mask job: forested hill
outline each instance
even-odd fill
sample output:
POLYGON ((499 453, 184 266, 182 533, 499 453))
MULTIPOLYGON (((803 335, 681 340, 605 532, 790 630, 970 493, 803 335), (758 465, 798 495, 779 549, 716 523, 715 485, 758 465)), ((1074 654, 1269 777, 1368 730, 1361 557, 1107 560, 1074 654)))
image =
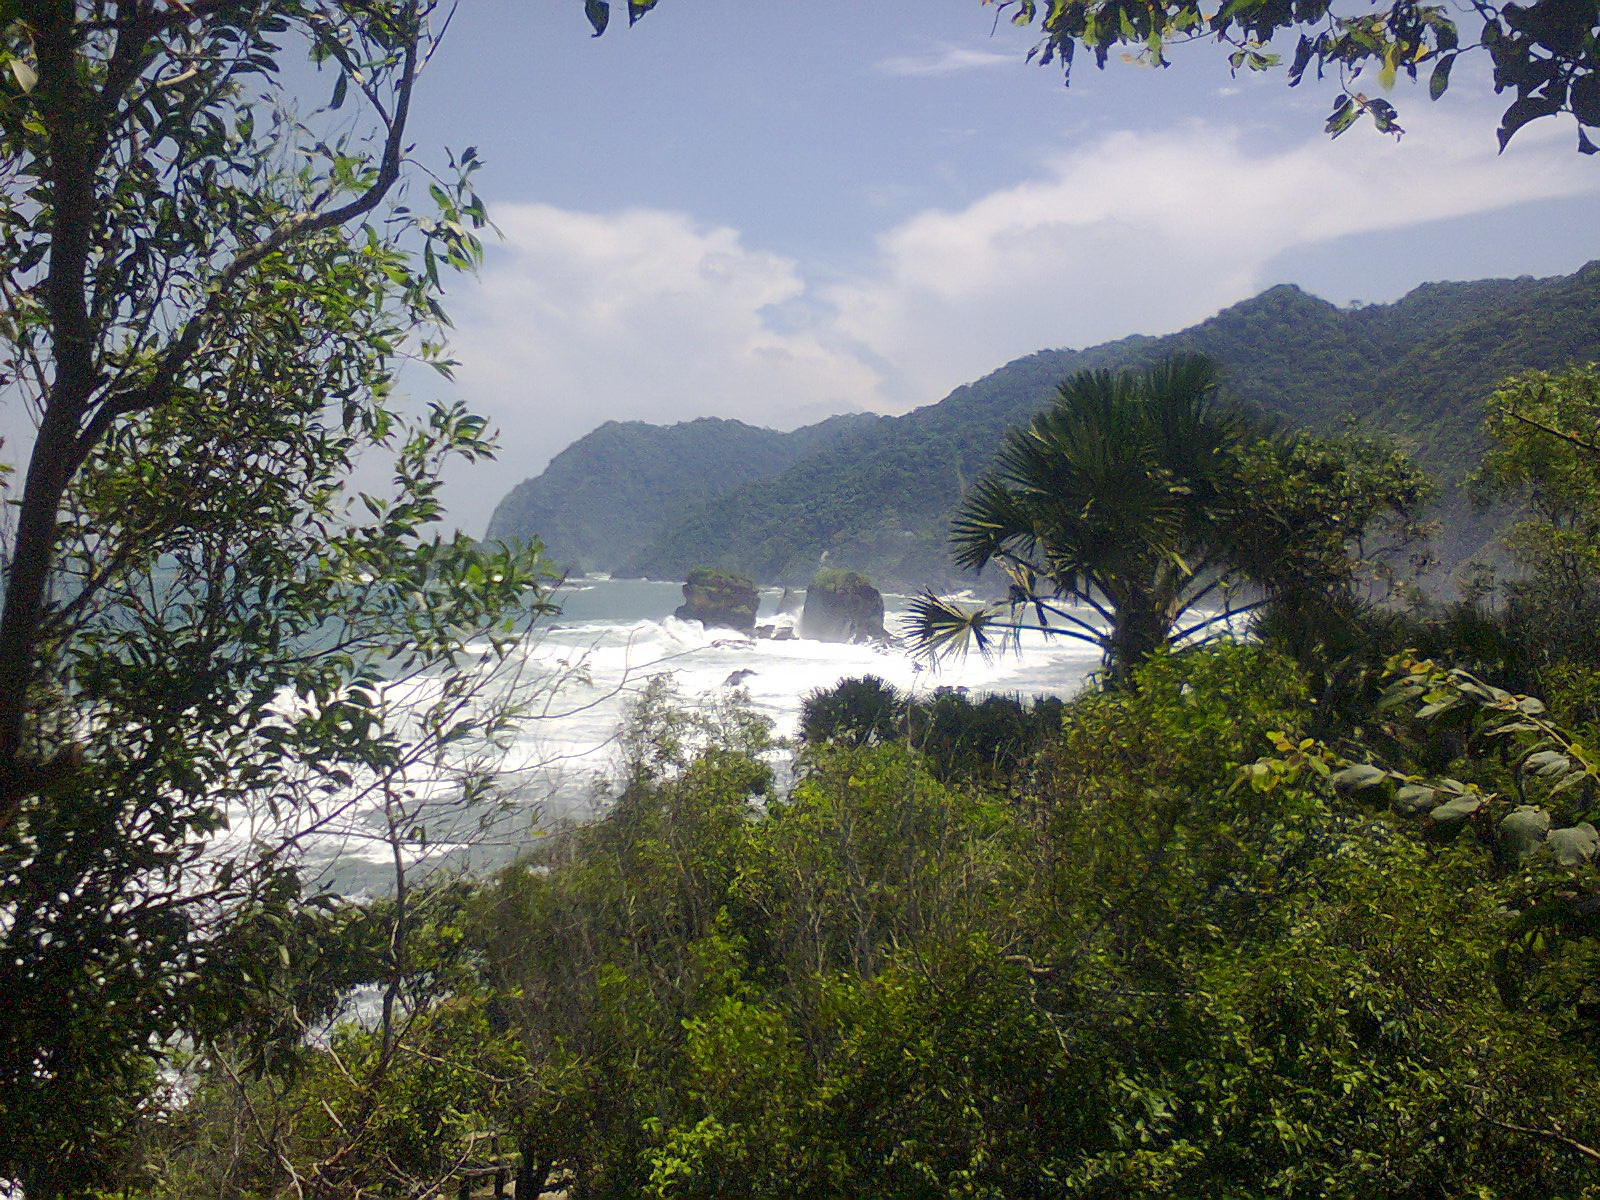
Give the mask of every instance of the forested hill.
MULTIPOLYGON (((775 438, 770 456, 748 455, 735 478, 727 452, 706 441, 707 459, 692 455, 696 427, 606 426, 580 441, 501 504, 490 536, 541 534, 556 554, 616 573, 676 577, 700 562, 738 569, 768 581, 805 582, 822 559, 869 572, 883 582, 905 586, 951 578, 944 547, 948 517, 966 484, 988 466, 1005 431, 1047 404, 1057 381, 1082 368, 1133 366, 1177 350, 1200 350, 1223 363, 1230 390, 1296 426, 1317 430, 1340 429, 1350 418, 1400 434, 1446 486, 1438 553, 1446 563, 1461 562, 1481 550, 1494 529, 1467 506, 1458 484, 1477 461, 1479 404, 1500 379, 1519 370, 1600 359, 1600 266, 1598 261, 1567 277, 1425 284, 1393 304, 1342 309, 1292 286, 1277 286, 1189 329, 1161 338, 1137 336, 1081 350, 1047 350, 1028 356, 903 417, 816 427, 775 438), (784 461, 778 444, 793 449, 802 435, 816 438, 813 447, 784 461), (627 529, 628 537, 602 536, 607 528, 627 529)), ((764 432, 738 426, 755 446, 764 432)))
POLYGON ((868 413, 837 416, 786 434, 732 420, 705 418, 664 427, 641 422, 607 422, 554 457, 543 473, 516 486, 497 506, 486 533, 489 541, 541 538, 558 564, 583 570, 616 570, 629 564, 664 527, 665 519, 690 510, 746 482, 778 474, 801 459, 852 438, 885 419, 868 413))

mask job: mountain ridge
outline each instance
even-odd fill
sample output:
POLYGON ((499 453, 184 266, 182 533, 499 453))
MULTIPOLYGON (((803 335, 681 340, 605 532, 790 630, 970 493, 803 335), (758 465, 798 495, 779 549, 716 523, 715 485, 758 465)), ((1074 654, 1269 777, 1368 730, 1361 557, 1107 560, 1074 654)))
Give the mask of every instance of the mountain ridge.
POLYGON ((540 474, 518 484, 497 504, 488 526, 485 540, 542 539, 557 564, 573 570, 609 570, 645 545, 657 528, 657 514, 700 502, 754 478, 773 474, 835 440, 848 439, 881 419, 876 413, 842 414, 793 431, 780 432, 725 418, 704 417, 664 427, 640 421, 607 421, 557 454, 540 474))
MULTIPOLYGON (((810 437, 810 448, 783 461, 805 438, 753 455, 741 478, 661 495, 626 545, 584 546, 598 569, 667 579, 703 563, 740 571, 763 581, 803 584, 822 563, 862 569, 891 587, 956 581, 944 550, 948 518, 966 485, 988 467, 1006 432, 1049 403, 1055 383, 1081 369, 1134 367, 1179 350, 1206 353, 1220 362, 1228 391, 1292 427, 1327 433, 1351 424, 1391 432, 1410 444, 1419 461, 1444 482, 1437 553, 1448 568, 1484 551, 1503 516, 1478 512, 1468 503, 1462 484, 1478 458, 1480 403, 1503 377, 1532 367, 1550 369, 1600 358, 1600 267, 1598 260, 1567 276, 1424 283, 1390 304, 1339 307, 1292 284, 1279 284, 1172 335, 1134 335, 1085 348, 1039 350, 952 390, 944 399, 899 416, 870 418, 820 432, 827 422, 775 438, 810 437)), ((669 445, 689 477, 701 476, 682 428, 636 424, 633 452, 664 463, 669 445)), ((562 453, 595 467, 581 446, 609 428, 603 426, 562 453)), ((560 557, 565 532, 560 524, 547 526, 547 542, 560 557)), ((553 512, 584 501, 551 490, 553 512)), ((586 477, 573 485, 592 489, 598 481, 586 477)))

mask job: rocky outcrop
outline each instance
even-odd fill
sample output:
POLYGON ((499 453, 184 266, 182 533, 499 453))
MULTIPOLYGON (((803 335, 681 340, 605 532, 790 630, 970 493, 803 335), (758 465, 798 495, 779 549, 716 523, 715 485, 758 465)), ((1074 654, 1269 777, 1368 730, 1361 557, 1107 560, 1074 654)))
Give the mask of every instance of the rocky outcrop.
POLYGON ((698 620, 706 627, 730 628, 747 634, 753 634, 759 595, 751 580, 710 568, 695 568, 689 572, 687 581, 683 586, 685 603, 675 610, 673 615, 680 620, 698 620))
POLYGON ((798 631, 802 638, 833 642, 863 642, 887 640, 882 596, 868 578, 856 572, 828 570, 818 573, 807 591, 798 631))

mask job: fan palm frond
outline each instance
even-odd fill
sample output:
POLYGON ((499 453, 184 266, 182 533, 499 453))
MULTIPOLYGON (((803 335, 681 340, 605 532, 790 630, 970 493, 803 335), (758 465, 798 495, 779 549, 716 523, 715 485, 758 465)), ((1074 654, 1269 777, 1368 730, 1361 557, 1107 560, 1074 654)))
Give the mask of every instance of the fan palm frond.
POLYGON ((1008 641, 1014 644, 1020 634, 1003 609, 992 606, 964 606, 924 590, 910 602, 907 626, 907 639, 914 653, 936 660, 947 656, 964 654, 974 647, 988 662, 1008 641))
POLYGON ((1034 523, 1037 513, 1011 489, 1003 475, 991 474, 979 479, 969 490, 952 523, 950 538, 953 560, 963 569, 980 570, 994 559, 1008 553, 1015 557, 1025 557, 1032 553, 1038 541, 1039 530, 1034 523))

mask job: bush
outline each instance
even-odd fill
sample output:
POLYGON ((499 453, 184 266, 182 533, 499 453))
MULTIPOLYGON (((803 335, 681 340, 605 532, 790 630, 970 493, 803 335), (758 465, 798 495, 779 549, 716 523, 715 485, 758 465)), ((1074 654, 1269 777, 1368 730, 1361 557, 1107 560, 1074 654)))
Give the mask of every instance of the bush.
POLYGON ((821 591, 844 592, 874 588, 872 581, 868 576, 855 571, 836 568, 823 568, 816 572, 810 584, 811 589, 821 591))

